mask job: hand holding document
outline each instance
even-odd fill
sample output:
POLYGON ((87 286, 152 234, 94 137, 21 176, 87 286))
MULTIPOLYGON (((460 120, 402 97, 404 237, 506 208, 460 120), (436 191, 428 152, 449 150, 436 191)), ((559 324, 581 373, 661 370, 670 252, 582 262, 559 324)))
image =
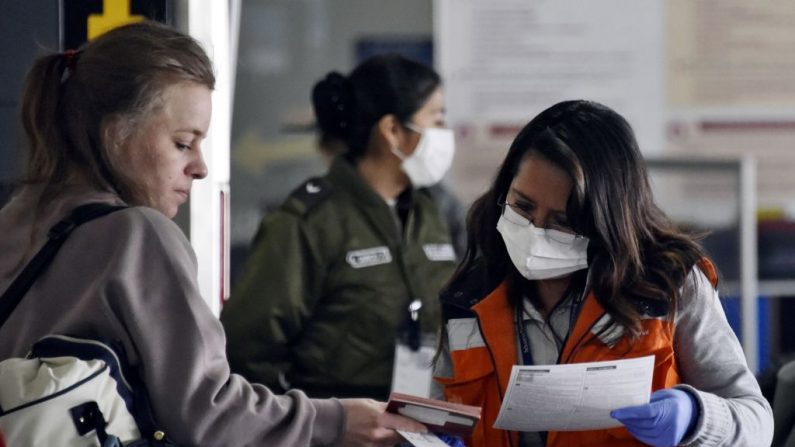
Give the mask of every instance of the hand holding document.
POLYGON ((386 411, 399 414, 416 420, 426 425, 430 430, 462 437, 469 436, 481 417, 481 407, 453 403, 392 392, 390 396, 386 411))
POLYGON ((618 408, 649 403, 654 362, 654 355, 638 358, 623 360, 556 365, 514 366, 498 417, 494 424, 496 428, 518 431, 570 431, 600 429, 622 426, 620 422, 610 417, 610 411, 618 408))

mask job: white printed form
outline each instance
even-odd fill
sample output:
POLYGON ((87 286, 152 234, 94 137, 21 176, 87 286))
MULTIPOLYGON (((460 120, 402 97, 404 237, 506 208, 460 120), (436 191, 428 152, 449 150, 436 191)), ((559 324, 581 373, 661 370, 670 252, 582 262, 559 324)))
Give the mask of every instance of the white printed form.
POLYGON ((645 404, 649 402, 654 361, 654 355, 624 360, 557 365, 513 366, 510 381, 497 419, 494 424, 495 428, 518 431, 573 431, 609 428, 621 426, 620 422, 610 417, 609 412, 621 407, 645 404))

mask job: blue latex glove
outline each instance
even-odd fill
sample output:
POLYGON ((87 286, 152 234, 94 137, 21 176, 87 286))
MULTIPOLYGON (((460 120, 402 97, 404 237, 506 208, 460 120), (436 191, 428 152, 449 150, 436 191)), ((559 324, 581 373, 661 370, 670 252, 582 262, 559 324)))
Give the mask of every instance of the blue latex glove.
POLYGON ((698 405, 694 397, 686 391, 671 388, 656 391, 651 395, 650 404, 622 408, 612 411, 610 415, 624 424, 629 432, 637 439, 647 444, 658 447, 666 447, 678 445, 688 432, 694 427, 699 415, 698 405))
POLYGON ((441 440, 451 447, 466 447, 463 441, 461 438, 446 434, 440 433, 435 433, 441 440))
MULTIPOLYGON (((466 447, 462 439, 461 438, 442 433, 434 432, 437 437, 451 447, 466 447)), ((412 443, 406 442, 401 443, 401 447, 413 447, 412 443)))

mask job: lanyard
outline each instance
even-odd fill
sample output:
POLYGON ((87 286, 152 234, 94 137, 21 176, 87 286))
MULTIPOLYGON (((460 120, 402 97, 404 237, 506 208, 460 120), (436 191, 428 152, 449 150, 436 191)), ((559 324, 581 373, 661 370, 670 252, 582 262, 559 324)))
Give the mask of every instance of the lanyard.
MULTIPOLYGON (((523 298, 517 305, 515 313, 515 328, 519 342, 523 365, 534 365, 529 339, 523 320, 523 300, 527 298, 523 298)), ((569 325, 566 336, 563 342, 564 347, 569 334, 572 330, 581 304, 581 300, 574 300, 570 307, 569 318, 569 325)), ((552 328, 550 319, 550 327, 554 333, 552 328)))
POLYGON ((515 313, 515 323, 516 331, 519 341, 520 347, 520 351, 522 358, 522 365, 535 365, 531 353, 529 339, 526 332, 522 317, 523 313, 522 304, 520 300, 515 313))

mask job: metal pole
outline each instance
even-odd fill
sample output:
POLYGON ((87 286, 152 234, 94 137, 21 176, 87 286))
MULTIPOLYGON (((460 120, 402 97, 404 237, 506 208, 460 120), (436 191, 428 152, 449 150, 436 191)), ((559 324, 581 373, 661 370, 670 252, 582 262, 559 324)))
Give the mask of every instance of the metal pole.
POLYGON ((747 156, 742 158, 740 165, 740 211, 740 266, 742 321, 742 344, 749 367, 755 374, 759 370, 758 317, 758 277, 757 226, 756 213, 757 209, 756 186, 756 163, 753 157, 747 156))

